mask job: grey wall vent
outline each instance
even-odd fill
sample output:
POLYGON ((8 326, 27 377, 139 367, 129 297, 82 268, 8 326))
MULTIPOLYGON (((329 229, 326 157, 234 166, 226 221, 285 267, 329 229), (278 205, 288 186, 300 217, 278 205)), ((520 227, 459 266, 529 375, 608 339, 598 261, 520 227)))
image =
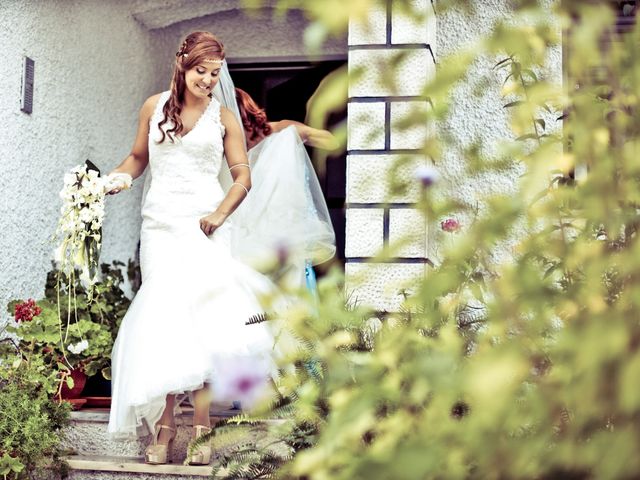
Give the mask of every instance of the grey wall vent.
POLYGON ((32 113, 33 103, 34 77, 34 61, 28 57, 24 57, 22 82, 21 103, 21 110, 26 113, 30 114, 32 113))

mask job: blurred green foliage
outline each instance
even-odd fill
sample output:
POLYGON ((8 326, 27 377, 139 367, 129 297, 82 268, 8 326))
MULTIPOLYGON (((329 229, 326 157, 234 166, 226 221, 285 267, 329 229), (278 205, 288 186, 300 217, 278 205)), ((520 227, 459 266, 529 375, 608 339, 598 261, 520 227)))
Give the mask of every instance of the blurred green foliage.
MULTIPOLYGON (((451 148, 464 153, 467 176, 503 169, 505 159, 521 164, 525 172, 512 195, 487 196, 480 210, 447 198, 445 186, 423 188, 419 209, 431 220, 462 213, 472 214, 474 221, 458 233, 441 261, 406 299, 400 312, 381 315, 363 306, 345 309, 343 276, 336 270, 319 282, 321 303, 302 299, 285 320, 304 346, 291 360, 296 365, 312 360, 322 365, 320 378, 296 371, 284 374, 279 393, 294 400, 290 428, 313 424, 312 434, 290 461, 282 461, 278 474, 284 478, 335 479, 515 478, 628 479, 640 477, 640 326, 640 188, 639 133, 640 65, 636 58, 640 30, 637 26, 621 36, 615 8, 630 16, 635 2, 514 0, 506 3, 511 14, 496 23, 484 37, 438 61, 436 77, 422 91, 434 108, 411 116, 404 127, 445 122, 460 99, 453 94, 480 58, 491 59, 503 91, 505 115, 509 115, 513 135, 488 153, 479 147, 464 148, 446 131, 428 138, 422 151, 441 169, 443 153, 451 148), (372 348, 358 348, 361 336, 373 316, 382 319, 371 339, 372 348), (563 52, 563 85, 549 68, 558 53, 563 52), (494 252, 507 242, 514 245, 511 258, 496 263, 494 252)), ((280 3, 284 7, 304 7, 313 21, 311 41, 347 31, 347 19, 367 12, 373 1, 340 2, 330 9, 324 2, 292 0, 280 3)), ((465 10, 470 23, 484 6, 483 2, 438 1, 438 15, 465 10)), ((393 1, 394 8, 413 9, 416 2, 393 1)), ((411 186, 405 180, 394 187, 398 193, 411 186)), ((381 253, 377 260, 394 257, 392 249, 381 253)))

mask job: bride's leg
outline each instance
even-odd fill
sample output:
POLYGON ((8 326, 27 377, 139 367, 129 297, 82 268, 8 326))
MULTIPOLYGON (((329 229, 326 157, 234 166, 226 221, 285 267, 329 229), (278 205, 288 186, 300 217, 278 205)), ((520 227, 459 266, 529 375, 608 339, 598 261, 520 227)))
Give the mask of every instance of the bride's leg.
MULTIPOLYGON (((174 410, 175 400, 175 394, 168 394, 166 397, 166 405, 162 415, 158 423, 161 424, 170 426, 175 428, 174 410)), ((158 439, 158 443, 166 445, 172 433, 169 429, 161 429, 158 439)))
MULTIPOLYGON (((194 400, 194 409, 192 439, 194 439, 206 432, 210 431, 210 423, 209 410, 211 402, 211 393, 208 384, 205 382, 202 388, 193 392, 194 400)), ((194 465, 206 465, 210 462, 212 454, 211 444, 203 444, 198 447, 191 456, 186 459, 188 463, 194 465)))
MULTIPOLYGON (((193 425, 201 425, 210 426, 210 420, 209 413, 211 401, 212 399, 210 389, 206 382, 202 388, 193 392, 194 400, 194 408, 193 425)), ((194 436, 195 434, 195 428, 194 430, 194 436)))

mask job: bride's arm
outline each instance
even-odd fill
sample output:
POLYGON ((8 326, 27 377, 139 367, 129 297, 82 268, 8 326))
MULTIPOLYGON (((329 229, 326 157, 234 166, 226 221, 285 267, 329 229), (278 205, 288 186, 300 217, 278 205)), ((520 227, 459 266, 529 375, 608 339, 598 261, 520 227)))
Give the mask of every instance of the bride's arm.
POLYGON ((251 188, 251 179, 247 156, 244 144, 244 140, 240 126, 235 117, 228 109, 221 107, 221 121, 225 128, 224 145, 224 153, 229 167, 233 182, 227 194, 218 207, 213 213, 200 219, 200 225, 205 234, 209 235, 225 221, 237 208, 242 202, 251 188))
POLYGON ((118 193, 123 187, 124 180, 118 182, 118 179, 123 179, 130 174, 131 180, 140 176, 144 171, 148 163, 148 147, 149 121, 159 98, 160 94, 147 98, 140 111, 137 132, 133 147, 129 154, 115 169, 110 172, 109 176, 114 179, 113 184, 114 187, 107 193, 118 193), (116 174, 126 174, 124 175, 114 175, 116 174))

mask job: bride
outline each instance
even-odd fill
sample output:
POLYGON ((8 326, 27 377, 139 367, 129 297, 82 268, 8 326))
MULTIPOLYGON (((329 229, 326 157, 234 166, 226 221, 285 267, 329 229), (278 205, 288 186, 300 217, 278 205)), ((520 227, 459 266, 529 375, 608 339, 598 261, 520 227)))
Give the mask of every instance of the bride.
MULTIPOLYGON (((113 438, 135 438, 150 431, 154 437, 144 453, 147 464, 171 461, 175 430, 174 410, 176 394, 192 391, 194 400, 193 439, 210 430, 209 409, 213 395, 219 400, 250 399, 265 388, 269 377, 277 377, 276 358, 281 351, 267 322, 247 324, 247 320, 264 314, 264 299, 274 296, 275 285, 249 265, 257 266, 261 259, 275 251, 287 253, 285 262, 294 279, 300 277, 305 265, 326 261, 335 253, 335 237, 321 190, 299 135, 288 128, 252 147, 247 157, 245 133, 234 87, 225 62, 223 44, 210 32, 193 32, 187 36, 177 52, 170 89, 147 99, 141 109, 137 135, 130 155, 107 176, 107 193, 118 194, 146 171, 141 210, 142 219, 140 256, 142 284, 124 318, 112 350, 112 404, 107 432, 113 438)), ((203 445, 187 460, 192 464, 209 464, 212 452, 209 445, 203 445)))
MULTIPOLYGON (((210 430, 209 410, 212 394, 221 399, 236 400, 250 382, 257 383, 277 374, 273 335, 266 323, 245 324, 250 318, 263 313, 262 298, 273 293, 273 284, 264 276, 231 256, 231 216, 253 188, 242 130, 234 114, 213 97, 212 92, 219 80, 225 57, 222 43, 209 32, 193 32, 187 36, 176 55, 170 89, 147 99, 141 107, 137 134, 131 153, 108 176, 108 193, 115 194, 129 187, 133 180, 149 169, 141 207, 142 222, 140 255, 142 284, 123 320, 112 350, 112 401, 108 429, 111 438, 134 438, 151 430, 154 438, 144 453, 146 463, 165 463, 172 460, 171 452, 176 431, 173 413, 176 394, 194 391, 193 438, 210 430), (224 169, 231 180, 225 191, 218 177, 224 169), (251 378, 234 367, 251 364, 251 378)), ((188 459, 190 464, 209 464, 211 456, 211 446, 203 445, 188 459)))

